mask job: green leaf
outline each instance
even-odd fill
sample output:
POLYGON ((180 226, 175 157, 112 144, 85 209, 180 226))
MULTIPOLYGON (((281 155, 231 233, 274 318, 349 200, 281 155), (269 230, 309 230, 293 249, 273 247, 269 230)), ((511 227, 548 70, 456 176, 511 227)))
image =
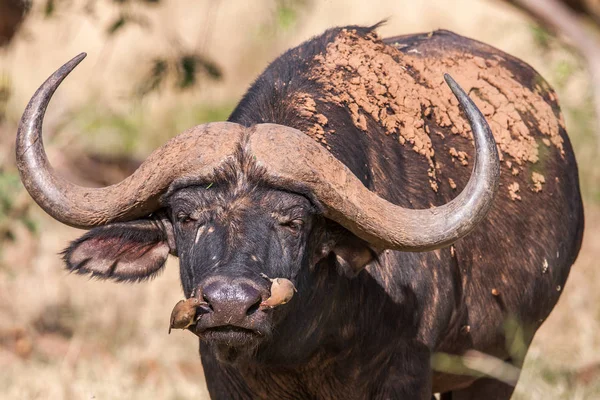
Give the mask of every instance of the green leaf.
POLYGON ((197 71, 196 64, 196 58, 192 55, 183 55, 179 60, 179 81, 178 86, 183 89, 188 88, 192 86, 196 83, 196 75, 197 71))
POLYGON ((138 86, 136 91, 139 96, 144 96, 151 92, 157 90, 165 79, 167 75, 168 71, 168 63, 166 59, 156 58, 152 63, 150 70, 146 75, 143 81, 138 86))
POLYGON ((123 28, 128 22, 128 18, 125 15, 121 14, 118 18, 111 23, 107 29, 107 34, 109 35, 113 35, 123 28))
POLYGON ((55 1, 53 0, 47 0, 45 4, 44 11, 44 16, 47 18, 52 17, 55 12, 56 8, 55 1))

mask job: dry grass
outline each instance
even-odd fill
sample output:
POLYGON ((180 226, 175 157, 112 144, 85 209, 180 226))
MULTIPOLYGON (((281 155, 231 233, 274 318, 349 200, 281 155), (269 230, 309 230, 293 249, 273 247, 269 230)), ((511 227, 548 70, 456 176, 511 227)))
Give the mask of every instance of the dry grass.
MULTIPOLYGON (((331 26, 346 24, 371 24, 389 16, 391 21, 379 31, 385 36, 444 28, 487 42, 528 61, 557 87, 580 163, 587 202, 587 228, 583 250, 556 309, 535 337, 515 399, 583 399, 600 397, 600 294, 600 271, 596 267, 600 254, 600 208, 597 203, 599 168, 596 164, 589 113, 588 77, 577 57, 542 32, 534 31, 525 19, 500 2, 466 0, 396 1, 315 1, 300 11, 294 24, 279 27, 273 2, 173 0, 149 15, 161 28, 149 32, 137 27, 128 28, 118 38, 107 40, 101 26, 115 14, 113 6, 99 6, 97 22, 69 12, 56 21, 33 17, 25 24, 25 30, 11 48, 0 52, 0 75, 12 88, 7 120, 0 127, 0 163, 7 166, 16 123, 30 95, 51 70, 84 49, 90 56, 56 94, 49 111, 45 127, 55 162, 66 145, 94 148, 107 152, 130 152, 143 156, 176 132, 224 113, 239 98, 253 78, 280 52, 331 26), (133 80, 156 51, 167 51, 174 46, 201 48, 224 66, 225 81, 203 83, 199 88, 182 93, 167 90, 136 102, 130 94, 133 80)), ((4 399, 158 399, 207 398, 195 337, 180 331, 167 336, 169 310, 181 296, 176 260, 170 261, 163 276, 142 285, 122 285, 88 280, 64 273, 57 253, 81 232, 59 225, 35 209, 33 214, 38 234, 33 235, 22 225, 17 225, 13 242, 5 242, 0 255, 0 398, 4 399)))

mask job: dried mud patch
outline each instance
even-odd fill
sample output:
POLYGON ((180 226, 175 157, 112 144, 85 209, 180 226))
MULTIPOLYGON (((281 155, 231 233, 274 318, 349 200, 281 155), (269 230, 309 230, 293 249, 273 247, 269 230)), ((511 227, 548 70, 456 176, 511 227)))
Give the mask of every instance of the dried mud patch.
MULTIPOLYGON (((317 112, 317 104, 310 94, 301 92, 296 94, 293 103, 299 115, 309 122, 309 126, 305 133, 312 138, 328 147, 325 135, 325 128, 328 122, 327 116, 317 112)), ((334 133, 331 129, 328 133, 334 133)))
MULTIPOLYGON (((432 189, 437 191, 436 175, 441 167, 434 160, 435 153, 425 119, 432 119, 441 129, 434 132, 444 138, 444 131, 473 140, 468 121, 461 115, 458 103, 443 80, 443 73, 450 73, 470 95, 487 119, 495 136, 502 159, 509 157, 515 164, 537 163, 539 156, 536 132, 543 134, 544 145, 553 145, 563 155, 563 140, 559 132, 564 123, 554 115, 551 105, 544 100, 542 87, 527 88, 516 80, 510 70, 501 65, 499 56, 495 59, 488 59, 452 50, 443 58, 420 53, 416 48, 404 53, 392 46, 384 44, 374 32, 364 36, 352 30, 342 30, 335 40, 328 45, 325 53, 316 56, 310 79, 319 83, 323 88, 324 97, 317 100, 347 108, 356 127, 366 132, 373 121, 383 127, 387 135, 397 134, 399 142, 423 156, 429 165, 428 174, 432 189)), ((451 154, 464 166, 469 165, 465 155, 451 148, 451 154)), ((316 128, 311 136, 326 142, 325 130, 316 128)), ((555 95, 550 91, 547 95, 552 100, 555 95)), ((315 119, 312 109, 315 125, 323 126, 315 119)))

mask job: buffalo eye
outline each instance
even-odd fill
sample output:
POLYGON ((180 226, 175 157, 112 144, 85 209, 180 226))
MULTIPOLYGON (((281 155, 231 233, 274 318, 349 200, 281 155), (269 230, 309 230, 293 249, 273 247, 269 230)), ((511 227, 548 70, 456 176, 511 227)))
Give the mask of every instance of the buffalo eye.
POLYGON ((198 220, 192 216, 191 215, 186 213, 180 212, 181 213, 177 213, 176 218, 179 223, 184 224, 189 224, 198 220))
POLYGON ((287 228, 288 229, 293 233, 297 233, 302 229, 304 225, 304 221, 302 219, 296 218, 294 219, 288 220, 280 222, 280 225, 287 228))

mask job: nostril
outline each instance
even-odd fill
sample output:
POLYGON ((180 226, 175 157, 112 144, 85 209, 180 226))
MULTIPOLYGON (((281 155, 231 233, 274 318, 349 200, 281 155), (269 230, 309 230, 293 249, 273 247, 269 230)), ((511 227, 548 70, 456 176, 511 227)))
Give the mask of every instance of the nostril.
POLYGON ((246 314, 248 316, 250 316, 259 310, 262 299, 259 299, 247 309, 246 314))
POLYGON ((203 285, 199 286, 198 292, 198 298, 204 302, 200 309, 206 313, 210 313, 215 321, 233 325, 242 323, 247 318, 254 315, 260 309, 260 305, 263 298, 261 291, 254 282, 243 278, 229 279, 214 279, 203 285))

